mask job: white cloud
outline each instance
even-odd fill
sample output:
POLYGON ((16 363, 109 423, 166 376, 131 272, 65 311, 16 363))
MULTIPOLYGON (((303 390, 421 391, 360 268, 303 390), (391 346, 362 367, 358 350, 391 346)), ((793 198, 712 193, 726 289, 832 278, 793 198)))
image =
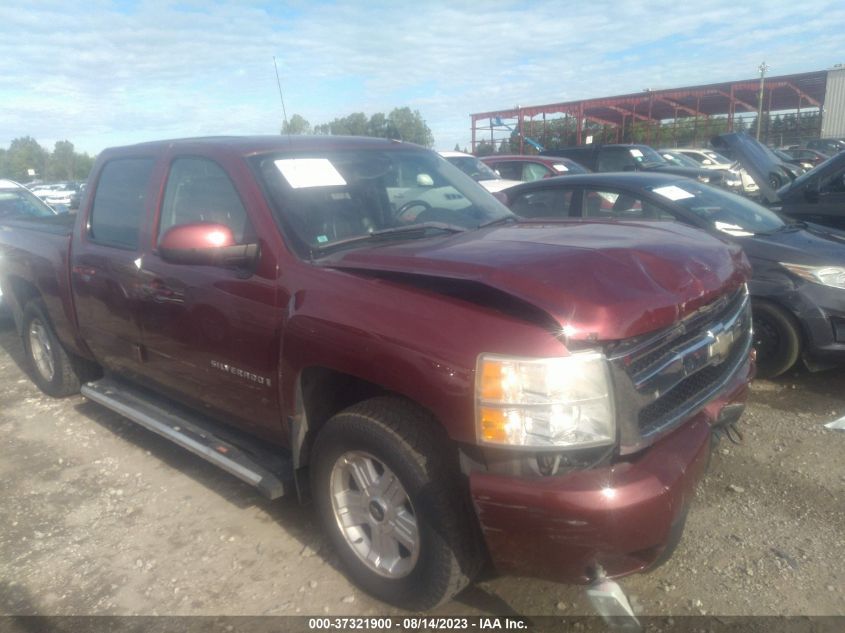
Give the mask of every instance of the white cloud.
POLYGON ((143 0, 125 10, 105 0, 81 3, 50 2, 0 7, 0 148, 19 135, 30 134, 47 145, 64 138, 93 153, 108 145, 172 136, 227 133, 276 133, 282 118, 271 58, 277 56, 289 115, 297 111, 315 124, 356 111, 372 112, 407 105, 422 111, 440 148, 469 144, 470 113, 658 88, 752 77, 764 58, 776 74, 820 69, 840 60, 845 11, 836 1, 778 2, 711 0, 705 5, 664 1, 572 3, 546 1, 524 2, 360 2, 349 0, 321 3, 181 2, 177 5, 157 0, 143 0))

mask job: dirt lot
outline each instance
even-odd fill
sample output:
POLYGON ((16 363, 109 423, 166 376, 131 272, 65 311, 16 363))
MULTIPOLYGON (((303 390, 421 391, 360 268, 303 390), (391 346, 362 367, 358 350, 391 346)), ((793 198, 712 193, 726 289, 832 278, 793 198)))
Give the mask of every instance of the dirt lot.
MULTIPOLYGON (((0 613, 58 615, 140 615, 399 614, 356 590, 344 577, 320 536, 312 511, 289 499, 270 503, 239 481, 126 420, 79 397, 58 401, 42 396, 21 371, 22 349, 10 323, 2 322, 0 332, 0 613)), ((722 442, 691 513, 685 536, 675 557, 661 569, 622 581, 638 613, 657 615, 845 614, 845 432, 825 429, 822 424, 845 414, 845 369, 816 374, 798 373, 776 381, 757 381, 744 422, 745 442, 741 447, 722 442)), ((592 613, 581 589, 532 580, 499 578, 483 581, 437 611, 442 614, 567 615, 592 613)))

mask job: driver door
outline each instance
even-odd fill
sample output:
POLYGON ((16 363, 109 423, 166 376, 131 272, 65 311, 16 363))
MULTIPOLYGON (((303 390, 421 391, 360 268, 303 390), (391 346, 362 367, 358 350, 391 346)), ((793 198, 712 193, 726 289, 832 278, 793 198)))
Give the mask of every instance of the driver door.
MULTIPOLYGON (((141 294, 141 330, 146 356, 144 367, 148 378, 176 398, 254 433, 271 437, 280 431, 277 377, 279 362, 279 311, 275 267, 258 265, 256 271, 205 265, 177 264, 164 261, 154 247, 143 255, 141 294)), ((207 157, 183 156, 171 160, 154 243, 172 226, 207 222, 229 226, 239 244, 259 241, 239 192, 222 167, 207 157)))

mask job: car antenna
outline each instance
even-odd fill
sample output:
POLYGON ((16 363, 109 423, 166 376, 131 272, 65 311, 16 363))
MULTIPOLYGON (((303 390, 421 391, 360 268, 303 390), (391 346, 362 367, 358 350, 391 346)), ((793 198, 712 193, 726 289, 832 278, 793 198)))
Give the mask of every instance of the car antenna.
MULTIPOLYGON (((273 59, 275 71, 280 98, 283 114, 283 119, 284 127, 289 129, 284 100, 279 76, 277 64, 275 56, 273 56, 273 59)), ((290 133, 288 130, 288 136, 290 133)))

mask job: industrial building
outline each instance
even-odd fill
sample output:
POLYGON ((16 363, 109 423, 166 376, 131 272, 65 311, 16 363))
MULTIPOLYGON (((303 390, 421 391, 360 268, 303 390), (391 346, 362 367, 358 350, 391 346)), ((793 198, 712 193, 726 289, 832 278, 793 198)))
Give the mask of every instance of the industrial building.
POLYGON ((636 142, 667 145, 706 143, 713 130, 725 131, 744 130, 756 133, 757 114, 762 102, 761 139, 776 146, 812 138, 845 138, 845 67, 839 64, 828 70, 660 90, 644 90, 638 93, 534 106, 520 106, 510 109, 472 114, 472 151, 476 152, 482 144, 497 149, 506 140, 510 151, 525 152, 528 147, 599 142, 636 142), (793 116, 788 134, 778 133, 772 123, 793 116), (549 137, 560 134, 562 118, 568 131, 565 143, 549 137))

